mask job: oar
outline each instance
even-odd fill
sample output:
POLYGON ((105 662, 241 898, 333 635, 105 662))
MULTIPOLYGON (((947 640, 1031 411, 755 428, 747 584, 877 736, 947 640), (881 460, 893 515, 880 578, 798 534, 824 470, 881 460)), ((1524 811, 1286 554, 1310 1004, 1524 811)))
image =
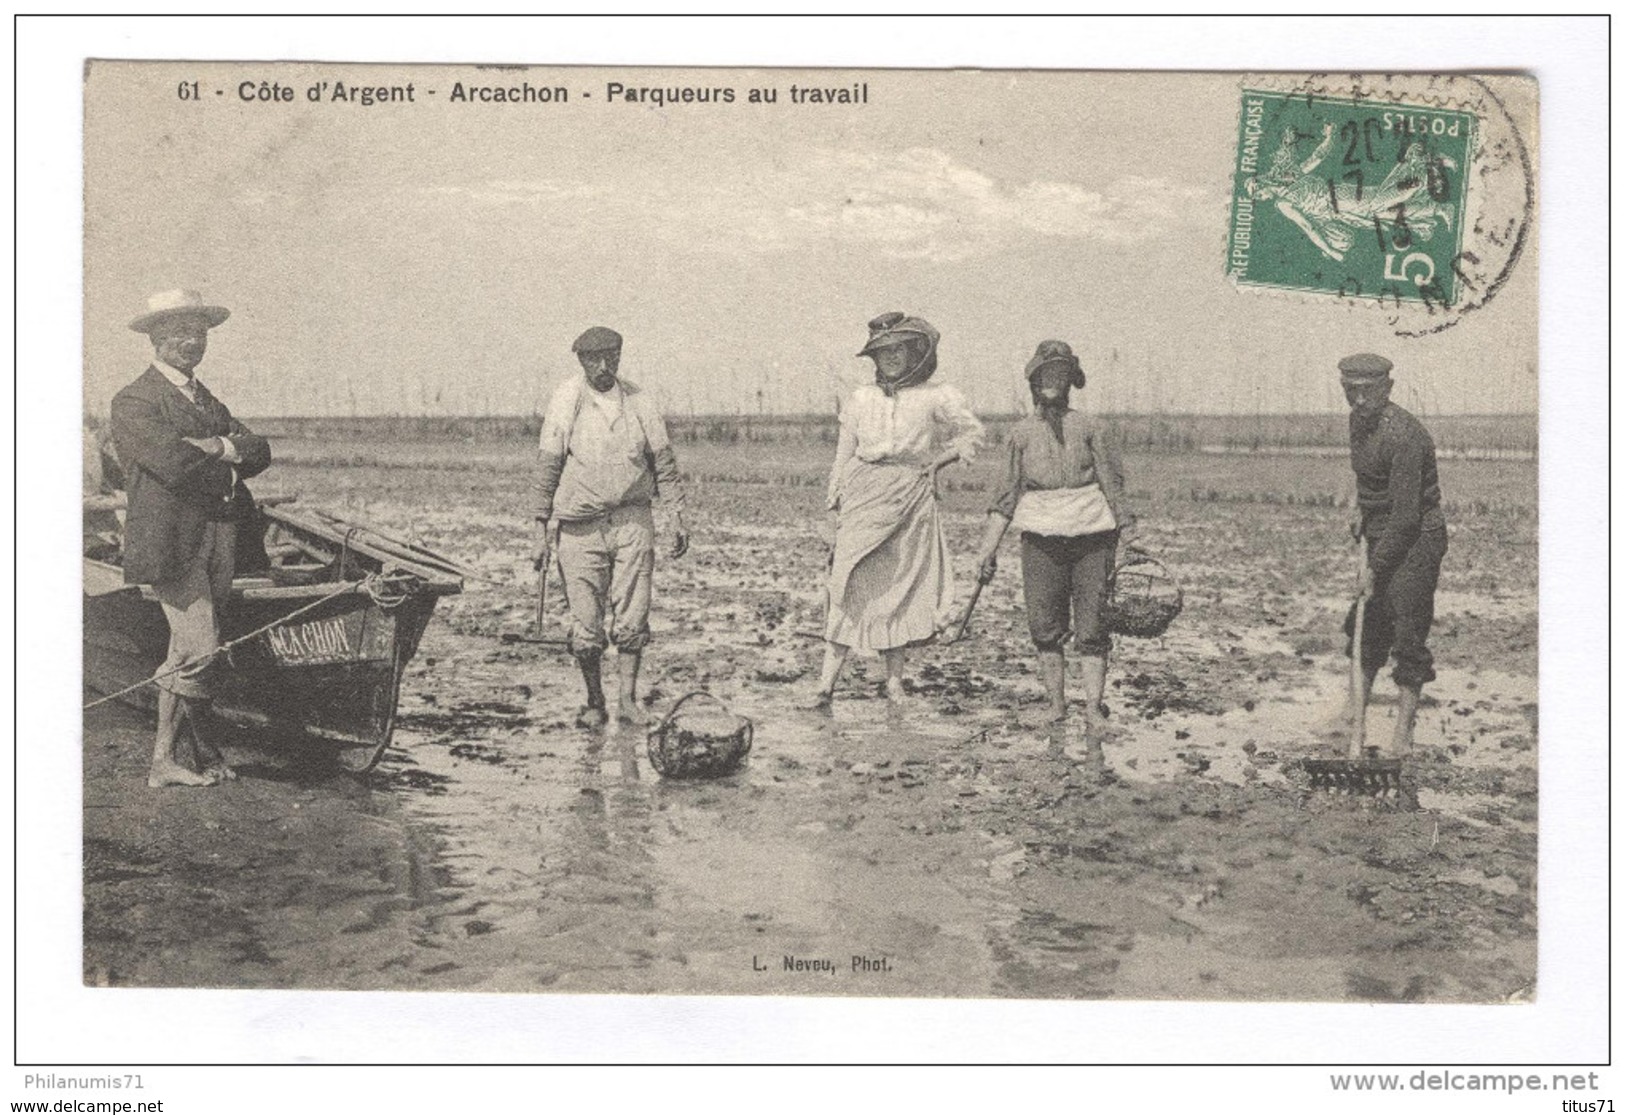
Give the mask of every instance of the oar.
POLYGON ((471 579, 499 583, 468 570, 455 560, 439 553, 420 543, 415 543, 391 534, 367 522, 339 516, 319 508, 307 508, 312 512, 336 526, 359 529, 371 535, 376 539, 405 549, 399 555, 417 560, 424 564, 439 565, 447 571, 471 579))

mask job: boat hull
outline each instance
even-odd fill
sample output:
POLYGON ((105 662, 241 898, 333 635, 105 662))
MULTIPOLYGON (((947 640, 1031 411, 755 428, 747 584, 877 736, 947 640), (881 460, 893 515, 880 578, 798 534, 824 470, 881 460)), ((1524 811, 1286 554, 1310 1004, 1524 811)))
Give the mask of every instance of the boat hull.
MULTIPOLYGON (((279 737, 302 737, 334 748, 340 764, 357 772, 371 768, 389 745, 402 672, 415 652, 436 600, 432 593, 414 594, 386 608, 360 587, 334 595, 334 584, 268 588, 256 587, 257 577, 238 581, 222 617, 222 642, 229 643, 259 629, 266 628, 230 650, 214 667, 215 712, 230 721, 258 726, 279 737)), ((168 626, 160 604, 142 587, 84 596, 84 666, 86 687, 101 695, 115 694, 154 676, 167 656, 168 626)), ((156 687, 144 684, 120 699, 144 707, 155 705, 156 687)))

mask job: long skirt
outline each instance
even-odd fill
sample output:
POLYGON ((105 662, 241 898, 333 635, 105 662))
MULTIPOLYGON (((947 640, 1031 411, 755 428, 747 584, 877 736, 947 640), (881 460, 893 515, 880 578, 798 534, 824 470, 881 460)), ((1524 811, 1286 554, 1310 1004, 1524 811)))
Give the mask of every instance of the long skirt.
POLYGON ((874 464, 852 457, 840 479, 840 500, 825 633, 826 640, 864 651, 885 651, 929 642, 950 620, 954 591, 952 571, 933 486, 916 465, 874 464))

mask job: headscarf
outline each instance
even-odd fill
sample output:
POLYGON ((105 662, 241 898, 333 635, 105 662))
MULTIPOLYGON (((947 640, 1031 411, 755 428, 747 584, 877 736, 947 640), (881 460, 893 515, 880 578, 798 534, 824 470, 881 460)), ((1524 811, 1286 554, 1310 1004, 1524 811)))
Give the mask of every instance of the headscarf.
POLYGON ((1070 390, 1074 387, 1081 388, 1086 380, 1079 361, 1068 344, 1058 340, 1047 340, 1040 343, 1026 366, 1026 373, 1036 412, 1058 439, 1062 441, 1062 423, 1069 406, 1070 390), (1042 395, 1036 382, 1039 374, 1045 367, 1063 367, 1068 373, 1067 383, 1058 400, 1052 401, 1042 395))
POLYGON ((927 381, 937 369, 937 350, 940 333, 922 318, 906 316, 899 312, 891 312, 872 319, 868 324, 870 335, 859 356, 872 355, 875 349, 898 344, 907 344, 912 356, 924 342, 925 351, 903 375, 895 380, 888 380, 882 375, 876 362, 875 384, 889 397, 893 397, 899 389, 915 386, 927 381))

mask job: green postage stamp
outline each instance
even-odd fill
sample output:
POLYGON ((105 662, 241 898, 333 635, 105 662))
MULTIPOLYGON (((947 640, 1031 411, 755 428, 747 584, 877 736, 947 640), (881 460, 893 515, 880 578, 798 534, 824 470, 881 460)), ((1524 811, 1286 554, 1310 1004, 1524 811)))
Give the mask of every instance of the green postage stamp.
MULTIPOLYGON (((1400 331, 1433 332, 1490 299, 1523 252, 1533 209, 1533 160, 1526 140, 1511 124, 1502 95, 1479 79, 1458 75, 1313 75, 1291 81, 1265 74, 1242 82, 1241 90, 1224 269, 1239 286, 1303 292, 1387 308, 1400 331)), ((1516 82, 1503 93, 1522 93, 1516 82)))
POLYGON ((1448 307, 1457 301, 1462 228, 1476 120, 1464 111, 1243 89, 1227 268, 1239 283, 1399 302, 1423 302, 1448 307))

